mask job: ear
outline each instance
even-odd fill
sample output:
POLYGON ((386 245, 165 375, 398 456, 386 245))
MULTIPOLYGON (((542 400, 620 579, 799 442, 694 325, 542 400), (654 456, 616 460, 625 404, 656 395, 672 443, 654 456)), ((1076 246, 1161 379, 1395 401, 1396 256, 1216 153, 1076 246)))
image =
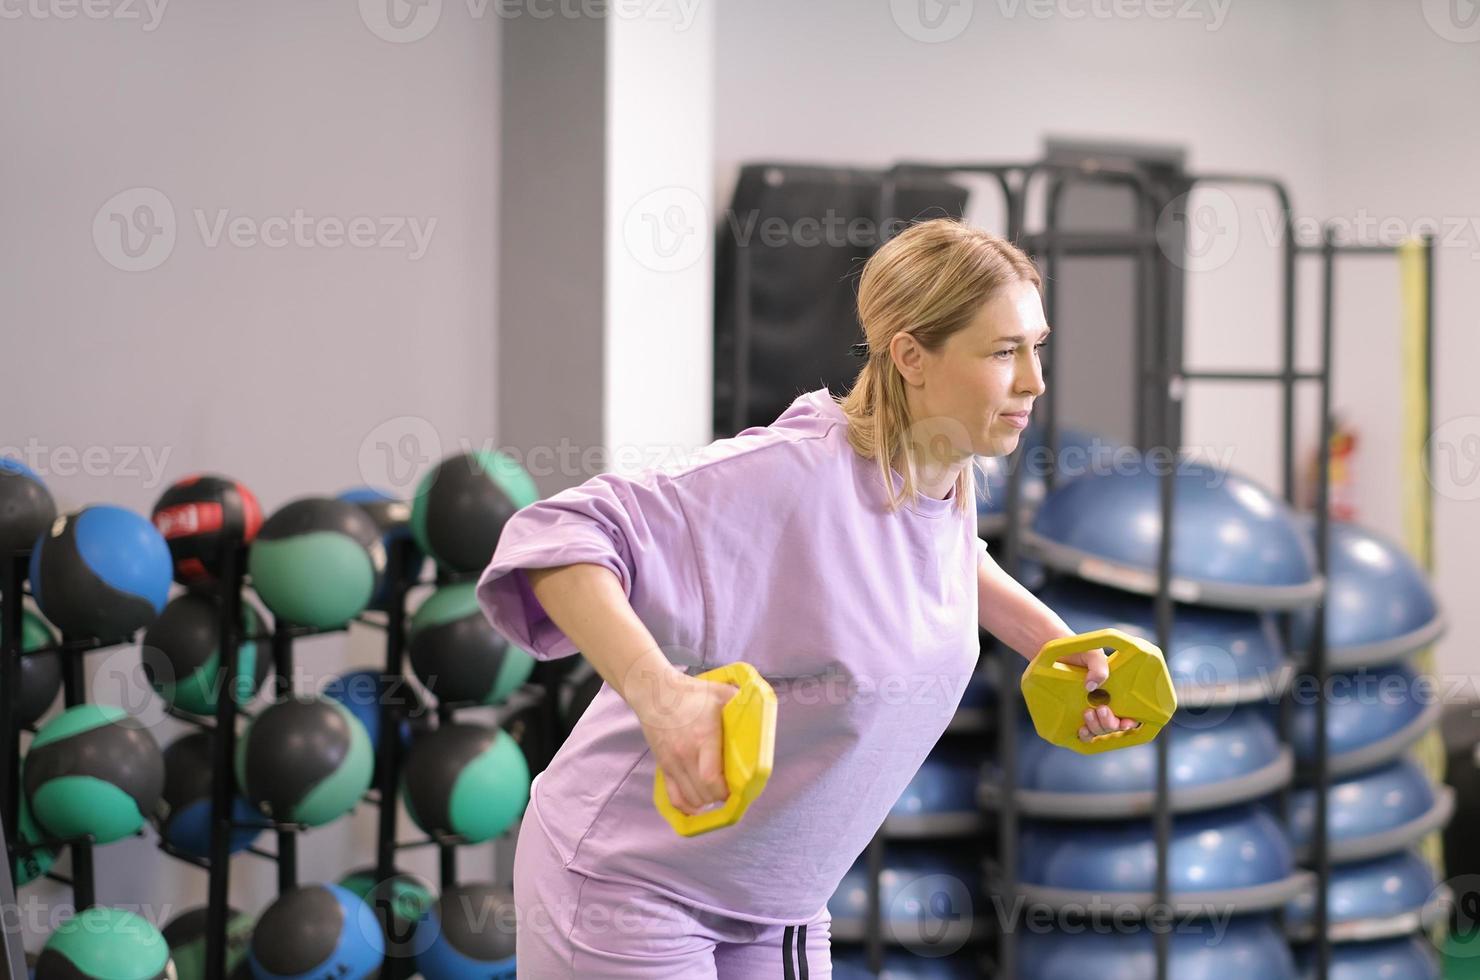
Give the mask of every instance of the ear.
POLYGON ((889 347, 891 359, 906 383, 917 386, 923 383, 923 361, 924 349, 912 335, 905 331, 900 331, 891 339, 889 347))

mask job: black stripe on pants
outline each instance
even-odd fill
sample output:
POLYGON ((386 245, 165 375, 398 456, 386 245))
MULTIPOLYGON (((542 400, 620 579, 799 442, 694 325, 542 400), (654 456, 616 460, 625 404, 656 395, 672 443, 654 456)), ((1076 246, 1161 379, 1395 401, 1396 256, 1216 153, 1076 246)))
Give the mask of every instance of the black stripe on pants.
POLYGON ((808 980, 809 973, 806 952, 806 925, 798 927, 787 926, 784 931, 782 947, 784 974, 784 980, 808 980), (793 967, 792 954, 792 943, 794 934, 797 940, 797 960, 799 971, 793 967))

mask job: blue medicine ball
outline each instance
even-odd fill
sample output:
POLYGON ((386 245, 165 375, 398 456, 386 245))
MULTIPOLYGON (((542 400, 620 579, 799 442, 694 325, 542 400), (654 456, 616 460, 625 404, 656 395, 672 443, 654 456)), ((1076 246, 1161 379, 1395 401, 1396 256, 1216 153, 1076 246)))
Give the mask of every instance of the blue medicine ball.
POLYGON ((53 523, 49 532, 39 539, 30 561, 30 576, 35 599, 45 617, 70 637, 94 637, 107 641, 123 640, 158 617, 168 598, 173 568, 168 545, 148 519, 125 509, 105 504, 83 509, 53 523))
POLYGON ((334 884, 315 884, 296 888, 281 895, 260 917, 253 934, 250 955, 251 968, 257 980, 305 980, 323 978, 338 980, 364 980, 378 975, 385 953, 382 929, 371 908, 349 890, 334 884))

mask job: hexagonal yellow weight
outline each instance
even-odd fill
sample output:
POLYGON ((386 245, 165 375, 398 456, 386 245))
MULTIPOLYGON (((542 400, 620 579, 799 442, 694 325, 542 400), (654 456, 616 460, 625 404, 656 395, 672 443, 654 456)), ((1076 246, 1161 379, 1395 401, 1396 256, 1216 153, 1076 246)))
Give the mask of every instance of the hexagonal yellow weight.
POLYGON ((714 809, 691 815, 679 811, 670 801, 661 768, 656 772, 654 794, 655 806, 681 836, 694 836, 737 823, 764 788, 773 768, 777 704, 774 690, 749 663, 737 662, 696 675, 701 679, 737 685, 738 691, 722 709, 724 775, 730 792, 726 802, 714 809))
POLYGON ((1087 755, 1147 743, 1170 721, 1177 707, 1176 694, 1161 651, 1153 644, 1115 629, 1108 628, 1048 642, 1033 659, 1022 675, 1021 688, 1037 734, 1049 742, 1087 755), (1085 743, 1078 738, 1085 708, 1107 705, 1118 717, 1139 721, 1138 728, 1097 736, 1085 743), (1109 677, 1094 693, 1085 690, 1086 668, 1060 662, 1066 656, 1108 647, 1109 677))

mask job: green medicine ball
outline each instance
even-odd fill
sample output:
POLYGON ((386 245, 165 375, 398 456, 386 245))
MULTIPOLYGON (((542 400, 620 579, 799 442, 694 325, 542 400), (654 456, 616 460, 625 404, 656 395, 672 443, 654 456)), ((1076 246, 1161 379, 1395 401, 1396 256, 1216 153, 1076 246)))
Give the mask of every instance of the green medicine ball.
MULTIPOLYGON (((158 619, 146 629, 142 650, 143 669, 151 685, 165 702, 175 708, 198 715, 215 715, 218 695, 223 686, 220 661, 220 599, 201 593, 186 593, 170 601, 158 619)), ((236 681, 233 686, 238 706, 250 701, 264 682, 270 663, 270 652, 252 638, 263 630, 263 616, 243 597, 240 608, 239 636, 243 639, 238 648, 236 681)))
POLYGON ((411 526, 416 542, 444 568, 452 572, 479 572, 490 560, 505 523, 518 509, 540 499, 532 478, 514 459, 495 451, 482 450, 467 454, 454 455, 445 459, 421 481, 413 505, 411 526))
POLYGON ((44 946, 36 966, 36 980, 165 980, 173 975, 168 944, 162 934, 147 920, 121 909, 92 906, 61 925, 44 946))
POLYGON ((138 832, 159 804, 165 779, 163 756, 153 737, 136 720, 114 705, 84 704, 71 708, 44 725, 33 741, 22 770, 24 790, 37 823, 56 838, 72 838, 92 834, 99 845, 113 842, 138 832))
POLYGON ((353 503, 327 498, 304 498, 288 504, 273 514, 264 524, 249 552, 249 570, 256 593, 274 614, 289 623, 326 629, 339 628, 366 608, 381 583, 388 562, 380 530, 364 509, 353 503))
POLYGON ((369 906, 380 923, 386 940, 387 957, 404 960, 412 959, 420 950, 414 943, 417 932, 417 924, 436 903, 436 896, 428 883, 414 875, 399 871, 377 885, 377 869, 372 866, 351 872, 338 883, 369 906))
POLYGON ((414 822, 429 834, 456 835, 473 844, 489 840, 507 830, 522 814, 528 802, 531 777, 522 748, 504 731, 487 726, 453 723, 415 739, 408 754, 403 777, 403 795, 414 822))
MULTIPOLYGON (((14 884, 18 887, 29 883, 45 875, 55 862, 58 852, 56 848, 40 848, 16 856, 13 872, 14 884)), ((36 844, 44 837, 31 814, 29 805, 23 794, 19 802, 18 824, 19 838, 25 844, 36 844)))
POLYGON ((300 696, 277 702, 258 714, 237 743, 235 765, 239 787, 243 795, 269 817, 280 822, 319 827, 345 814, 358 803, 371 784, 374 760, 369 737, 363 725, 340 703, 330 698, 300 696))
POLYGON ((452 584, 437 590, 419 608, 412 619, 409 644, 412 667, 422 683, 444 704, 469 703, 488 706, 502 703, 529 678, 535 662, 531 654, 508 644, 482 613, 477 601, 475 582, 452 584))
MULTIPOLYGON (((208 908, 203 906, 185 911, 164 926, 163 935, 168 945, 175 970, 175 980, 206 980, 208 908)), ((252 916, 227 907, 225 975, 228 980, 251 980, 251 971, 247 961, 254 924, 252 916)))

